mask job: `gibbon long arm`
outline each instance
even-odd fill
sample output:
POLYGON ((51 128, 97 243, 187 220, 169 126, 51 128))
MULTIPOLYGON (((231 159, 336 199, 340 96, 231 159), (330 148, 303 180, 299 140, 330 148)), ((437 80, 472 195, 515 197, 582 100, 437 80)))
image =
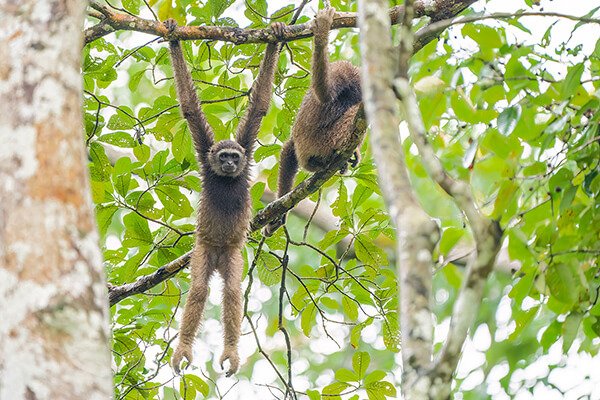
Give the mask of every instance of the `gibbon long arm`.
POLYGON ((251 156, 256 138, 263 118, 266 114, 268 110, 272 93, 272 88, 275 71, 281 47, 278 43, 268 43, 264 57, 261 63, 258 76, 251 89, 249 103, 248 107, 244 116, 237 127, 236 140, 247 152, 247 157, 251 156))
POLYGON ((194 83, 185 61, 181 45, 179 41, 169 41, 170 51, 176 86, 177 95, 178 95, 183 116, 187 120, 188 126, 191 132, 197 154, 203 164, 207 164, 207 154, 214 142, 214 134, 201 109, 200 102, 196 92, 194 83))
POLYGON ((333 19, 334 9, 330 8, 317 17, 314 22, 314 26, 313 30, 314 34, 312 62, 312 69, 311 86, 320 103, 328 103, 331 99, 331 94, 329 78, 328 36, 333 19))

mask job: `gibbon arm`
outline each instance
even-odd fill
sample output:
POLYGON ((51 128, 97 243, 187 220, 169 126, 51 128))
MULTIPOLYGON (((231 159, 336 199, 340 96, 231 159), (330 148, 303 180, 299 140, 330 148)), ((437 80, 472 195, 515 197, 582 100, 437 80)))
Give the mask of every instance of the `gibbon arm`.
POLYGON ((206 163, 207 154, 214 142, 214 136, 213 132, 200 108, 200 104, 191 75, 187 67, 182 50, 181 45, 179 41, 169 41, 172 64, 176 83, 176 90, 178 95, 183 116, 187 121, 189 129, 190 129, 196 150, 201 162, 206 163))
POLYGON ((328 53, 328 36, 331 26, 335 9, 330 8, 319 11, 315 18, 313 28, 314 36, 312 62, 312 76, 311 83, 312 89, 320 103, 325 103, 331 100, 331 91, 329 90, 328 73, 329 62, 328 53))
MULTIPOLYGON (((272 93, 272 88, 275 71, 281 48, 280 43, 268 43, 266 50, 265 55, 261 63, 258 76, 251 89, 250 94, 249 104, 245 114, 238 126, 236 136, 236 141, 246 150, 248 158, 252 153, 254 145, 260 126, 262 119, 266 114, 268 110, 272 93)), ((274 23, 272 28, 276 36, 281 36, 285 25, 278 23, 274 23)))

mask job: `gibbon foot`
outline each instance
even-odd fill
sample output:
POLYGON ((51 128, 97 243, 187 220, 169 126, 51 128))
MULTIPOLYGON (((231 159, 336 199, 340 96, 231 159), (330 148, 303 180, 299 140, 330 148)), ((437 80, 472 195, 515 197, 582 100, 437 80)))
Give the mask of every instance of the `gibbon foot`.
POLYGON ((177 21, 171 18, 164 21, 163 24, 168 31, 168 35, 164 38, 166 39, 170 39, 170 37, 174 32, 178 26, 177 21))
POLYGON ((359 149, 355 150, 353 154, 349 160, 348 163, 352 168, 356 168, 359 163, 361 159, 361 155, 359 149))
POLYGON ((271 24, 271 31, 272 29, 274 35, 279 39, 283 39, 285 37, 285 33, 287 25, 285 23, 281 22, 275 22, 271 24))
POLYGON ((186 346, 179 344, 173 355, 171 359, 171 363, 173 368, 177 374, 180 374, 181 368, 180 370, 180 365, 184 357, 188 363, 186 367, 191 364, 193 359, 192 354, 192 350, 191 346, 186 346))
POLYGON ((267 225, 263 230, 263 234, 268 237, 272 236, 274 232, 286 223, 286 215, 288 214, 284 214, 284 215, 274 220, 267 225))
POLYGON ((333 20, 334 15, 336 10, 332 6, 318 11, 313 22, 313 30, 315 35, 320 33, 327 32, 330 30, 333 20))
POLYGON ((220 359, 220 365, 223 370, 224 368, 224 362, 229 359, 229 369, 226 373, 226 377, 230 377, 238 370, 239 366, 239 358, 237 348, 234 347, 230 348, 225 348, 225 349, 220 359))

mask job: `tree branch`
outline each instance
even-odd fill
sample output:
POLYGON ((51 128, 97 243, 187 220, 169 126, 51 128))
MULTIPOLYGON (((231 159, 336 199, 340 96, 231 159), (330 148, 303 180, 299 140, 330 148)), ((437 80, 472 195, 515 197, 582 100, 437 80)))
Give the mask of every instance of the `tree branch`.
POLYGON ((448 193, 467 217, 476 245, 476 251, 467 266, 466 276, 453 309, 449 332, 443 348, 434 366, 430 368, 428 379, 431 383, 430 398, 446 398, 450 393, 452 375, 455 371, 468 330, 476 318, 483 294, 484 285, 493 268, 496 257, 501 245, 502 232, 497 221, 492 221, 481 214, 472 196, 469 185, 464 182, 455 180, 447 174, 426 138, 426 131, 414 92, 411 87, 407 75, 401 75, 394 81, 397 96, 401 101, 401 108, 409 127, 410 136, 417 148, 422 162, 430 177, 448 193))
MULTIPOLYGON (((453 308, 449 332, 443 348, 436 362, 432 365, 410 365, 405 364, 405 372, 411 379, 407 379, 409 398, 419 398, 444 399, 450 396, 452 377, 459 361, 462 347, 467 336, 468 330, 477 316, 485 284, 492 269, 501 244, 502 232, 498 223, 487 218, 480 212, 472 196, 469 185, 464 182, 455 180, 446 172, 426 138, 426 131, 415 95, 410 83, 407 71, 407 63, 413 44, 410 29, 406 29, 400 43, 400 62, 398 78, 393 83, 405 119, 408 124, 410 135, 419 152, 421 160, 428 173, 453 199, 466 216, 475 239, 476 249, 468 264, 464 281, 453 308), (422 373, 424 366, 429 370, 427 374, 422 373)), ((415 326, 403 327, 403 331, 411 331, 415 326)), ((405 347, 414 352, 410 343, 405 343, 405 347)), ((435 27, 440 22, 430 25, 435 27)), ((420 347, 424 344, 414 343, 420 347)), ((405 23, 410 24, 410 18, 405 23)))
MULTIPOLYGON (((439 237, 437 225, 425 213, 414 196, 407 171, 398 128, 400 122, 393 86, 395 68, 391 38, 391 27, 385 14, 386 0, 361 0, 359 4, 360 44, 362 59, 363 100, 371 130, 370 139, 379 174, 382 190, 390 216, 397 229, 397 264, 400 287, 400 324, 402 328, 403 388, 407 399, 427 398, 415 385, 421 372, 429 367, 432 355, 433 325, 431 307, 432 261, 432 251, 439 237)), ((409 2, 405 21, 411 21, 411 6, 409 2)), ((410 31, 410 24, 401 28, 400 32, 410 31)), ((408 42, 407 53, 413 49, 409 37, 408 42)), ((409 56, 403 55, 403 62, 407 64, 409 56)))
MULTIPOLYGON (((169 33, 160 21, 143 19, 129 14, 119 13, 95 0, 91 0, 90 7, 97 11, 90 15, 98 19, 100 12, 104 17, 99 23, 83 31, 86 45, 97 39, 119 30, 135 31, 163 37, 169 33)), ((209 26, 179 26, 169 38, 180 40, 217 40, 230 42, 236 44, 273 42, 278 41, 269 29, 246 29, 231 27, 209 26)), ((435 21, 453 17, 477 0, 416 0, 414 7, 414 17, 428 16, 435 21)), ((311 37, 312 33, 311 22, 288 26, 284 41, 291 41, 311 37)), ((357 14, 350 12, 336 12, 331 29, 357 27, 357 14)), ((398 23, 403 11, 403 6, 395 6, 388 10, 389 21, 393 24, 398 23)))

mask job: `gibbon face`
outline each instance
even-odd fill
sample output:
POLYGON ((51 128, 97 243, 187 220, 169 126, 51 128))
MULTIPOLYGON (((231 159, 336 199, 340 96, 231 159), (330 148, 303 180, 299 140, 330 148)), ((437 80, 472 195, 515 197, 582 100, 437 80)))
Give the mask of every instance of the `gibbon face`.
POLYGON ((245 152, 241 146, 236 142, 227 140, 219 142, 210 149, 209 160, 212 169, 218 176, 233 177, 237 177, 245 170, 246 162, 245 152))

